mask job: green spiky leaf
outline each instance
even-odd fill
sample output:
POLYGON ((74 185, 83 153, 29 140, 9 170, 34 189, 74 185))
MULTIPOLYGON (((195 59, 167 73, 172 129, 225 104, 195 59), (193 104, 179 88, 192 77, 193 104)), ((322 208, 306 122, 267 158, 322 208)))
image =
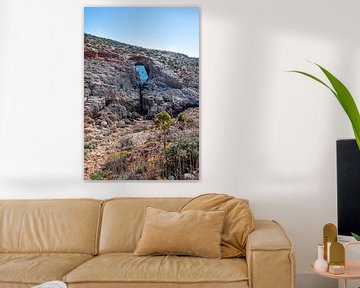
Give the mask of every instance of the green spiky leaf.
POLYGON ((324 82, 318 78, 308 73, 301 71, 293 70, 288 72, 292 72, 304 75, 320 83, 329 89, 339 102, 341 106, 342 106, 350 121, 353 129, 356 140, 359 149, 360 151, 360 115, 358 109, 354 100, 351 94, 344 84, 333 75, 327 70, 318 64, 314 63, 316 65, 317 65, 327 78, 331 84, 332 88, 324 82))
POLYGON ((351 233, 354 238, 358 241, 360 241, 360 235, 353 233, 351 233))

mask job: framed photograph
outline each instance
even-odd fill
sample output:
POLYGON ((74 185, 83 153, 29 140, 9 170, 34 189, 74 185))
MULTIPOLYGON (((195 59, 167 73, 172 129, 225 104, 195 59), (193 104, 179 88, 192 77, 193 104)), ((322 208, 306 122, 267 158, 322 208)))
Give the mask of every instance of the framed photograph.
POLYGON ((199 152, 199 49, 200 12, 198 7, 84 7, 84 179, 89 180, 198 180, 200 171, 199 152))

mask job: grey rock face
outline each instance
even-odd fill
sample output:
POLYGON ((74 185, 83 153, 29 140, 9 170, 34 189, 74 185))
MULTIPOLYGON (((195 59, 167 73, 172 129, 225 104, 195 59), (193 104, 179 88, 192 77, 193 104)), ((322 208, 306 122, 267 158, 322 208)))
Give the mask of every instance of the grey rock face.
POLYGON ((105 121, 109 124, 123 120, 128 122, 138 118, 140 114, 149 119, 153 118, 156 113, 165 110, 174 116, 188 108, 199 106, 199 59, 177 53, 143 48, 85 34, 84 39, 84 100, 85 114, 93 119, 99 119, 105 121), (135 69, 135 65, 144 65, 148 73, 149 79, 141 86, 138 74, 135 69))

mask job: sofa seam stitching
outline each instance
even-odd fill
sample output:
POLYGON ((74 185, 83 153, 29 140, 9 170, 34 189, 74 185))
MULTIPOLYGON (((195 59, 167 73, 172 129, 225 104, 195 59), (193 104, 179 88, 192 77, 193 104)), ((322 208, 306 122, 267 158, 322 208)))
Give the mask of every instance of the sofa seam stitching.
POLYGON ((94 256, 98 255, 99 253, 100 238, 102 222, 103 210, 105 201, 101 201, 101 202, 98 209, 98 219, 96 229, 95 239, 94 248, 94 256))

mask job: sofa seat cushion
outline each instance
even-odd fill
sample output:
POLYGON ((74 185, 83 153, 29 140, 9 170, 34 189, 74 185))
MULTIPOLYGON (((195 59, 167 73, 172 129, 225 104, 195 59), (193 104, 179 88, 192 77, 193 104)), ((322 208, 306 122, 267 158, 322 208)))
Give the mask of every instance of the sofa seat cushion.
POLYGON ((0 283, 37 284, 53 280, 62 280, 63 276, 78 266, 92 258, 93 256, 85 254, 59 253, 0 253, 0 283))
POLYGON ((135 256, 130 253, 112 253, 98 256, 78 267, 64 277, 64 281, 68 283, 99 283, 103 282, 114 283, 118 282, 133 283, 210 283, 227 283, 240 282, 244 281, 247 285, 248 276, 247 265, 244 259, 237 258, 231 259, 209 259, 197 257, 181 256, 135 256))

